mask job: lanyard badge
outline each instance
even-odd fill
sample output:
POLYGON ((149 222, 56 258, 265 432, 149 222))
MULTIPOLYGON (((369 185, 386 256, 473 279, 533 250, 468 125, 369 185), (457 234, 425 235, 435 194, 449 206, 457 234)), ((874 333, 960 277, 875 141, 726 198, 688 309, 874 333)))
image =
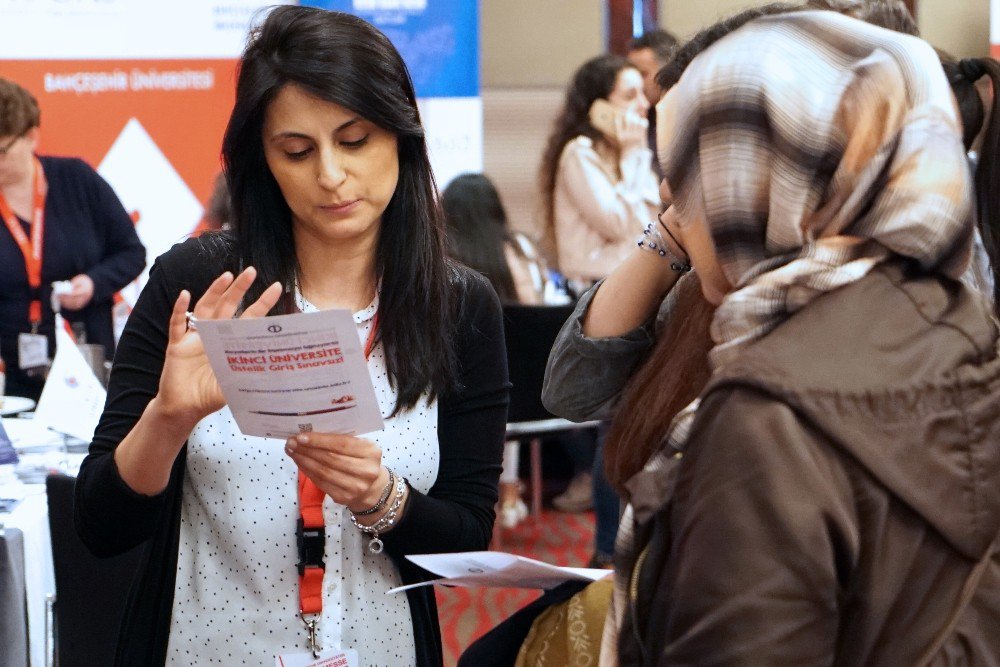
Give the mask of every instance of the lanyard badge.
MULTIPOLYGON (((298 475, 298 484, 300 515, 296 524, 296 543, 299 559, 298 563, 300 611, 299 616, 307 629, 310 653, 315 659, 319 659, 323 652, 318 640, 318 626, 322 611, 322 585, 325 568, 323 557, 325 549, 325 525, 322 509, 325 493, 300 471, 298 475)), ((366 360, 370 357, 376 343, 379 324, 378 312, 376 313, 364 349, 366 360)))
POLYGON ((25 232, 18 218, 4 196, 0 193, 0 215, 18 246, 24 259, 29 285, 32 291, 32 297, 29 308, 29 318, 32 328, 32 333, 36 333, 42 318, 42 307, 39 293, 42 285, 42 253, 44 233, 44 217, 47 183, 40 162, 36 156, 34 160, 33 200, 30 224, 30 238, 25 232))

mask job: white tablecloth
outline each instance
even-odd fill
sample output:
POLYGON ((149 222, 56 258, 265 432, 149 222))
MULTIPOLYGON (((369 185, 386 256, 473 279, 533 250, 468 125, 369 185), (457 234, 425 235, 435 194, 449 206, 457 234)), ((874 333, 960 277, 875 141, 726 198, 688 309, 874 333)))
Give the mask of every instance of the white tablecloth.
MULTIPOLYGON (((11 514, 0 514, 0 522, 6 527, 16 528, 22 531, 24 552, 24 574, 27 602, 29 656, 32 667, 43 667, 45 663, 45 601, 48 594, 55 592, 53 565, 44 485, 24 485, 25 497, 11 514)), ((0 487, 0 496, 6 497, 5 492, 7 485, 0 487)))
POLYGON ((84 454, 67 454, 62 447, 64 441, 61 435, 37 427, 28 420, 3 418, 3 426, 19 453, 21 470, 38 471, 35 476, 39 483, 23 483, 15 477, 13 465, 0 466, 0 498, 22 498, 11 513, 0 513, 0 523, 6 527, 17 528, 23 533, 23 538, 30 665, 33 667, 45 666, 45 620, 47 595, 55 593, 55 584, 45 488, 43 475, 46 469, 76 475, 84 454))

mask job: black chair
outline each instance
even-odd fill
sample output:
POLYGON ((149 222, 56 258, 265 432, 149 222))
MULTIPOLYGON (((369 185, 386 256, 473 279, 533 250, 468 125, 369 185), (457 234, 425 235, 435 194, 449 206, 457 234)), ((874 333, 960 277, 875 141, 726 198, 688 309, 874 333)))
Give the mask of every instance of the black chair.
POLYGON ((509 374, 512 385, 506 436, 508 440, 528 441, 530 445, 531 514, 537 520, 541 513, 542 499, 541 444, 543 436, 581 429, 597 429, 598 421, 576 423, 557 417, 545 409, 541 401, 541 393, 548 356, 560 329, 573 312, 575 305, 535 306, 510 304, 503 307, 509 374))
POLYGON ((105 559, 94 556, 77 536, 73 521, 73 510, 75 478, 64 475, 50 475, 46 480, 46 487, 56 589, 54 613, 55 663, 59 667, 95 667, 113 664, 121 622, 129 589, 139 564, 141 546, 117 557, 105 559))

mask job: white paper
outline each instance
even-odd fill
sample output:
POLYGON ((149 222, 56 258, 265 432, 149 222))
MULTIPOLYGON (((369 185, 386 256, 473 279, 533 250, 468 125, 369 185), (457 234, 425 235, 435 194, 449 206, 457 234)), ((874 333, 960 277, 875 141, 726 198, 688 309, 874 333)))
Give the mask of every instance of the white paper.
POLYGON ((240 431, 246 435, 282 438, 305 432, 361 434, 383 429, 383 423, 353 316, 347 308, 252 319, 199 320, 197 327, 207 355, 240 431))
POLYGON ((101 415, 106 398, 106 391, 72 338, 66 330, 63 318, 56 313, 55 322, 56 352, 34 414, 35 423, 72 436, 90 443, 101 415))
POLYGON ((570 580, 595 581, 610 575, 610 570, 600 569, 557 566, 514 554, 490 551, 456 553, 411 555, 405 557, 424 569, 440 576, 440 579, 397 587, 386 592, 394 593, 425 585, 436 584, 466 587, 497 587, 549 589, 570 580))
POLYGON ((3 426, 14 447, 18 451, 37 449, 47 449, 63 444, 64 440, 63 436, 51 430, 34 419, 2 418, 3 426))

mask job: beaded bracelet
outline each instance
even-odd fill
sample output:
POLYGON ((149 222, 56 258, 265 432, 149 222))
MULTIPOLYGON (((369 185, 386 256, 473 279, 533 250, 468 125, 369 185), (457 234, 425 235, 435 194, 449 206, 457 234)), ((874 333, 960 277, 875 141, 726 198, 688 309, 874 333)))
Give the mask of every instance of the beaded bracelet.
POLYGON ((360 523, 354 513, 350 512, 350 517, 354 526, 371 537, 368 547, 370 552, 374 554, 380 554, 385 547, 379 535, 393 526, 401 506, 406 488, 406 479, 398 477, 396 483, 396 494, 387 512, 374 524, 367 526, 360 523))
POLYGON ((389 480, 376 504, 365 510, 353 513, 356 516, 366 516, 374 513, 382 509, 387 503, 393 488, 395 485, 395 476, 393 470, 387 467, 387 471, 389 475, 389 480))
MULTIPOLYGON (((649 223, 644 230, 643 236, 638 240, 637 245, 642 248, 655 252, 661 257, 667 257, 669 253, 671 261, 670 266, 671 270, 682 274, 691 270, 692 268, 689 262, 681 260, 670 251, 662 236, 654 223, 649 223)), ((664 228, 669 235, 671 233, 664 228)))

